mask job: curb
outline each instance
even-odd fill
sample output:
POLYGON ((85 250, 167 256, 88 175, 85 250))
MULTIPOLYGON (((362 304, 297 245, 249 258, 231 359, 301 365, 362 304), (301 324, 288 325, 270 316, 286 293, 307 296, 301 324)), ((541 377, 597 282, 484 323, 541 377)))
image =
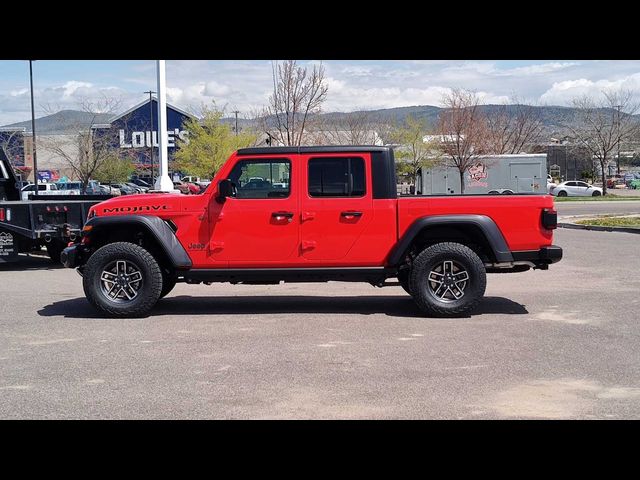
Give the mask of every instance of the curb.
POLYGON ((610 227, 602 226, 582 225, 571 223, 558 223, 557 226, 561 228, 573 229, 588 230, 599 231, 616 232, 631 233, 640 234, 640 228, 624 227, 610 227))

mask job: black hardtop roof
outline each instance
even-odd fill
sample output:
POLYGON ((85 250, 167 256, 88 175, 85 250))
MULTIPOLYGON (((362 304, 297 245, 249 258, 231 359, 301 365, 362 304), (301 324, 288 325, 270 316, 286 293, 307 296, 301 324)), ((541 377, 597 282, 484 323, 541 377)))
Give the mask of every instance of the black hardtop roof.
POLYGON ((365 152, 388 152, 392 147, 382 146, 366 145, 350 146, 304 146, 282 147, 258 147, 237 149, 237 155, 289 154, 320 153, 365 152))

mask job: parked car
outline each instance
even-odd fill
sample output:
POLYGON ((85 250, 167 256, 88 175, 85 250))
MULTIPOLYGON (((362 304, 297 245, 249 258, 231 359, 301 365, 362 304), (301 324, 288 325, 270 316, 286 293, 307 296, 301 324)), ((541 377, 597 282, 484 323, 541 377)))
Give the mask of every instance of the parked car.
MULTIPOLYGON (((54 183, 39 183, 38 186, 38 195, 56 195, 60 194, 57 185, 54 183)), ((28 200, 29 194, 34 194, 36 188, 35 184, 29 184, 21 189, 21 199, 25 201, 28 200)))
POLYGON ((148 193, 149 189, 149 188, 144 187, 131 182, 125 182, 125 186, 126 185, 132 188, 139 194, 148 193))
POLYGON ((173 183, 175 188, 181 192, 183 194, 188 194, 190 193, 190 189, 188 185, 188 184, 178 181, 174 181, 173 183))
POLYGON ((99 185, 99 188, 103 194, 110 195, 118 196, 122 195, 120 189, 116 188, 112 185, 101 185, 103 184, 99 185))
POLYGON ((82 182, 56 182, 57 190, 58 188, 58 193, 63 195, 67 194, 72 195, 80 195, 82 192, 82 182))
POLYGON ((594 186, 585 182, 579 181, 565 181, 552 188, 549 194, 560 197, 575 196, 598 196, 602 195, 602 188, 594 186))
POLYGON ((181 181, 184 183, 197 183, 201 181, 200 177, 192 176, 186 176, 181 179, 181 181))
POLYGON ((623 188, 625 185, 624 176, 622 175, 609 175, 606 180, 607 184, 607 188, 623 188), (621 185, 623 187, 617 187, 621 185))
POLYGON ((553 178, 549 173, 547 176, 547 188, 546 192, 550 194, 551 192, 557 185, 553 180, 553 178))
POLYGON ((639 178, 632 180, 630 183, 629 188, 637 190, 638 189, 640 189, 640 178, 639 178))
POLYGON ((151 189, 152 189, 152 184, 138 177, 135 177, 131 179, 131 183, 135 184, 136 185, 147 189, 147 191, 151 189))
POLYGON ((118 184, 113 183, 115 184, 110 184, 115 188, 119 189, 122 195, 130 195, 138 193, 135 189, 125 184, 116 183, 118 184))

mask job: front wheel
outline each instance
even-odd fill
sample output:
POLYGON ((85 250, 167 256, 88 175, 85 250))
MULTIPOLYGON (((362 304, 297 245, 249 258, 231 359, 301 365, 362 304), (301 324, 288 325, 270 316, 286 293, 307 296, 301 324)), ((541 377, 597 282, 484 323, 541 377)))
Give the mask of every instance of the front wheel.
POLYGON ((483 263, 476 253, 468 247, 459 243, 443 242, 431 246, 423 250, 414 260, 409 279, 409 284, 415 301, 420 309, 427 315, 444 317, 459 316, 475 308, 482 298, 486 287, 486 270, 483 263))
POLYGON ((558 192, 557 196, 560 197, 567 197, 567 192, 565 191, 561 191, 559 192, 558 192))
POLYGON ((593 191, 592 195, 593 197, 600 196, 601 196, 601 192, 600 192, 596 190, 597 191, 593 191))
POLYGON ((83 271, 83 285, 85 294, 90 303, 101 312, 109 316, 120 317, 138 317, 147 315, 159 299, 163 285, 162 273, 156 260, 148 251, 137 245, 126 242, 117 242, 100 247, 89 259, 83 271))

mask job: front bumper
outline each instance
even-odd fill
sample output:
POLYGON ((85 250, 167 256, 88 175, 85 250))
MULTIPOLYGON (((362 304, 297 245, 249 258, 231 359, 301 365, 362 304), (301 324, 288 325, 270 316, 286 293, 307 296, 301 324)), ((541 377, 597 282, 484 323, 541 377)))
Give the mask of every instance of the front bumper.
POLYGON ((84 262, 85 257, 84 252, 83 246, 80 244, 75 244, 65 248, 61 253, 61 262, 65 267, 70 268, 75 268, 81 266, 84 262))
POLYGON ((562 248, 554 245, 540 248, 539 250, 521 251, 515 251, 511 253, 515 262, 532 262, 536 267, 545 269, 551 264, 559 262, 562 258, 563 254, 562 248))

